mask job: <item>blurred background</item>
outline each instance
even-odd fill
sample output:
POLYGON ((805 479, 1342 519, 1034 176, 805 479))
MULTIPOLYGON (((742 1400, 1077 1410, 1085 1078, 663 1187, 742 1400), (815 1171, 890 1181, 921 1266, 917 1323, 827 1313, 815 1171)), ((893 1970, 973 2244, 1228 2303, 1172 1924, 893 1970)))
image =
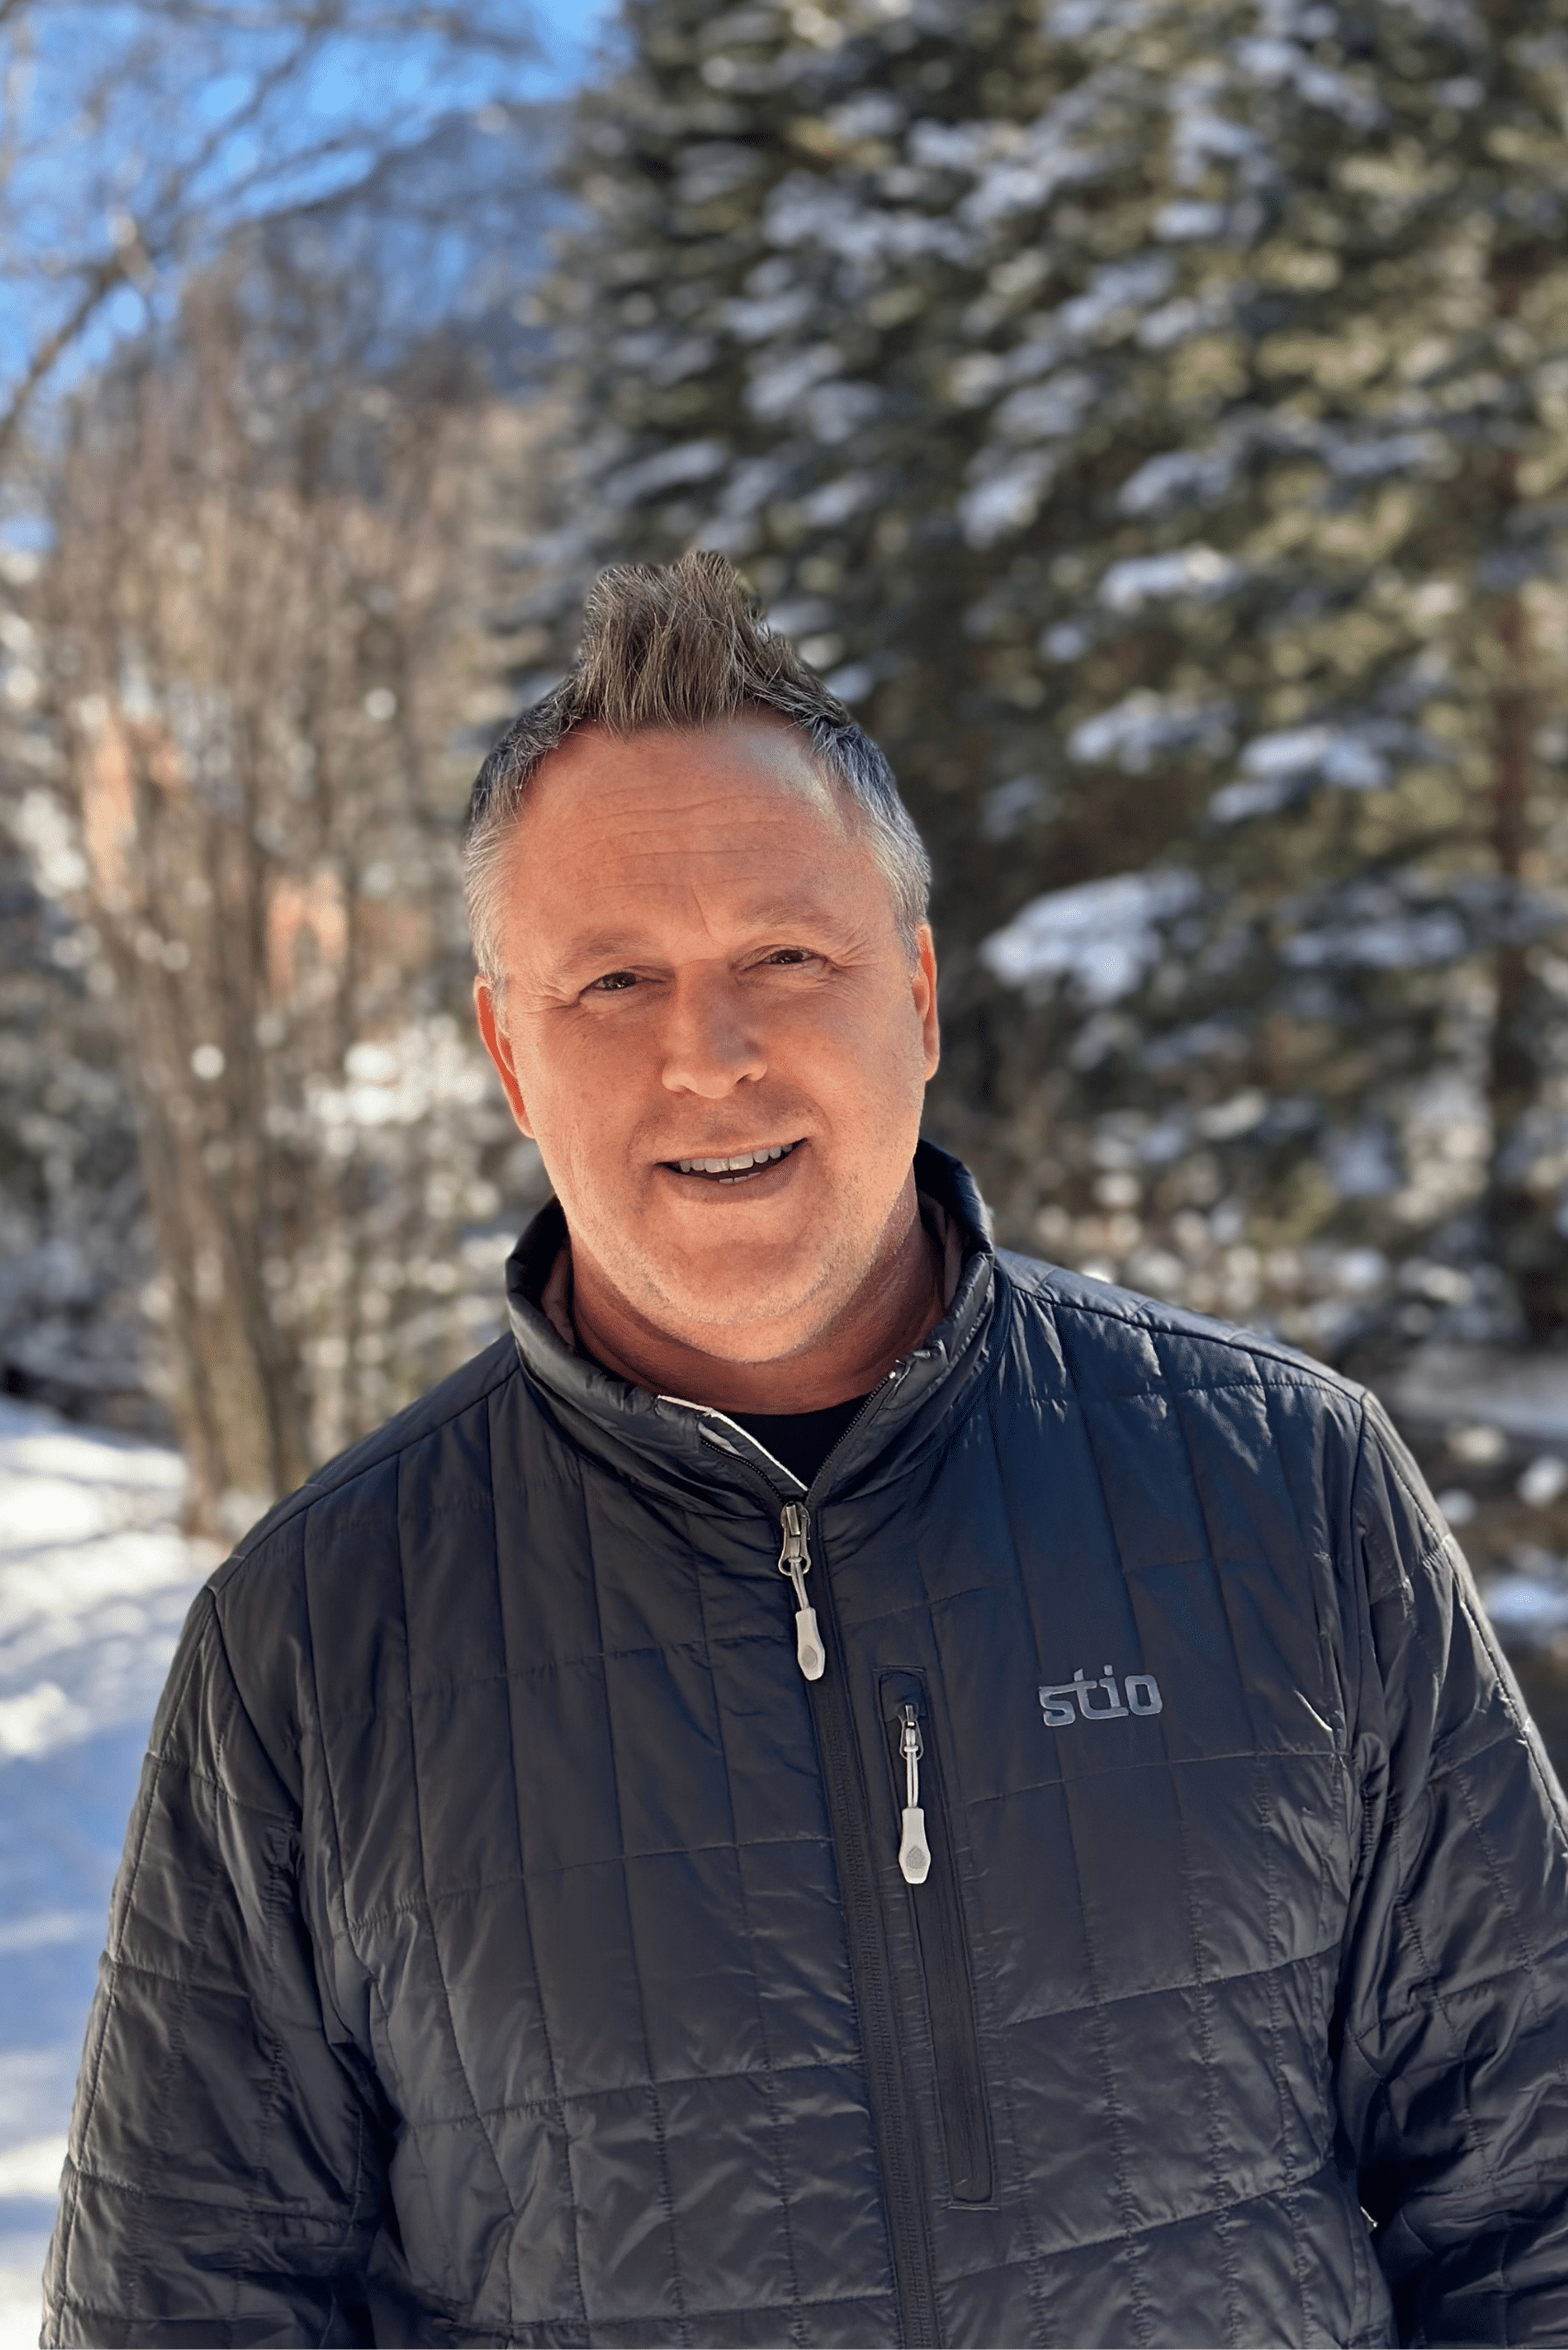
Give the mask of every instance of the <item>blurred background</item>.
POLYGON ((17 2342, 36 2333, 37 2281, 108 1888, 152 1702, 194 1583, 268 1500, 498 1333, 500 1260, 545 1188, 471 1034, 455 847, 469 778, 503 722, 566 666, 585 582, 603 561, 722 547, 890 754, 935 855, 946 1048, 927 1129, 972 1162, 1008 1244, 1276 1334, 1383 1391, 1458 1529, 1560 1765, 1568 1733, 1568 0, 626 0, 615 9, 454 0, 0 0, 0 2303, 17 2342))

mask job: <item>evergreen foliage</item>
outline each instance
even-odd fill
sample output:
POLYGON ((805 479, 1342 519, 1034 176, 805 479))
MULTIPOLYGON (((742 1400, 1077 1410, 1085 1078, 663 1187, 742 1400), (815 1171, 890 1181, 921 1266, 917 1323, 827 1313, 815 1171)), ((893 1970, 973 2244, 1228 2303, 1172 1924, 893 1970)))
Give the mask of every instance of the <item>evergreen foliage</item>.
POLYGON ((0 1388, 139 1431, 157 1429, 158 1413, 149 1395, 139 1295, 152 1270, 131 1102, 118 1062, 122 1038, 104 995, 113 983, 97 961, 98 934, 73 912, 86 878, 78 842, 52 788, 59 755, 39 702, 40 641, 37 622, 36 560, 9 550, 0 557, 0 1388))
POLYGON ((1055 0, 1052 6, 767 0, 713 17, 692 0, 631 0, 626 70, 583 106, 577 196, 588 220, 553 292, 569 331, 593 552, 663 554, 689 543, 733 552, 806 654, 886 744, 935 853, 949 1047, 935 1122, 976 1158, 1008 1237, 1339 1352, 1369 1331, 1552 1334, 1568 1319, 1568 1086, 1562 1037, 1563 654, 1568 615, 1558 569, 1568 464, 1568 6, 1563 0, 1055 0))

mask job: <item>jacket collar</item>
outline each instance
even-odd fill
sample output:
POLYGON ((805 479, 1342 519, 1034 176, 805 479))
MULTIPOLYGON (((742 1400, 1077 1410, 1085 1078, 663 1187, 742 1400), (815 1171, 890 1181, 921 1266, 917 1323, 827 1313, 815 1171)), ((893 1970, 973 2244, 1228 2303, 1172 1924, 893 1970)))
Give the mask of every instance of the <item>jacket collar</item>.
MULTIPOLYGON (((507 1262, 506 1278, 509 1317, 524 1371, 547 1410, 574 1441, 637 1482, 675 1485, 688 1501, 732 1507, 737 1491, 757 1500, 759 1476, 778 1502, 799 1496, 801 1489, 745 1431, 721 1413, 635 1388, 575 1350, 541 1303, 567 1237, 563 1211, 553 1198, 532 1221, 507 1262)), ((985 1208, 968 1169, 946 1152, 922 1140, 913 1158, 917 1190, 946 1227, 957 1276, 943 1319, 887 1376, 811 1490, 813 1501, 892 1474, 942 1434, 969 1402, 991 1352, 985 1341, 994 1311, 998 1273, 985 1208)))

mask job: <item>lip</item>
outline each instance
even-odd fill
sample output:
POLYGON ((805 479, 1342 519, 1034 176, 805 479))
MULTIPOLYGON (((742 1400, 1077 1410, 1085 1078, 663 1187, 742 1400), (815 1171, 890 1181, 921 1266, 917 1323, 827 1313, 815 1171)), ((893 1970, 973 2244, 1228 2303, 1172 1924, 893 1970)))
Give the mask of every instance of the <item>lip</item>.
MULTIPOLYGON (((777 1190, 787 1178, 787 1172, 801 1155, 807 1137, 792 1138, 784 1147, 784 1156, 763 1165, 724 1176, 682 1171, 675 1159, 657 1161, 658 1169, 688 1195, 709 1194, 717 1198, 734 1199, 741 1194, 777 1190)), ((695 1155, 705 1157, 740 1157, 753 1150, 780 1147, 774 1142, 722 1150, 710 1148, 695 1155)))

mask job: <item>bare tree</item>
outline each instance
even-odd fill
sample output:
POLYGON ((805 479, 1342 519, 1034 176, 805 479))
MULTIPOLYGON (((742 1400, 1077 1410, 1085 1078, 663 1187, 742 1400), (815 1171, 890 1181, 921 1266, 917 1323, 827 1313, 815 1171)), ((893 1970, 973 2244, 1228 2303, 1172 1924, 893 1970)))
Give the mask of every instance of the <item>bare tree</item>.
MULTIPOLYGON (((194 1516, 217 1525, 383 1415, 483 1334, 468 1253, 498 1194, 487 1167, 507 1152, 449 998, 460 966, 453 834, 465 771, 497 657, 476 615, 484 589, 472 563, 505 504, 526 531, 529 496, 496 487, 531 436, 515 403, 530 336, 516 298, 540 252, 539 168, 554 117, 519 102, 521 70, 537 55, 529 8, 510 0, 0 0, 0 560, 28 569, 26 604, 0 620, 39 640, 0 683, 43 679, 18 755, 0 743, 0 813, 44 890, 26 962, 6 992, 31 1025, 5 1041, 30 1137, 5 1192, 9 1341, 44 1311, 17 1265, 47 1267, 84 1218, 11 1210, 50 1182, 115 1186, 117 1232, 140 1227, 127 1185, 124 1096, 98 1124, 118 1142, 88 1168, 60 1061, 73 989, 100 1030, 118 1024, 160 1272, 142 1297, 162 1326, 166 1398, 194 1468, 194 1516)), ((77 1285, 106 1296, 100 1259, 117 1263, 115 1361, 145 1260, 106 1239, 79 1258, 77 1285)))
POLYGON ((97 924, 114 961, 138 1102, 145 1181, 158 1242, 174 1414, 193 1470, 196 1515, 213 1524, 298 1481, 312 1460, 379 1416, 475 1341, 462 1237, 496 1215, 501 1195, 489 1172, 510 1143, 454 1013, 462 969, 454 882, 455 819, 465 760, 451 747, 495 659, 479 622, 474 549, 513 419, 440 337, 377 370, 375 285, 331 273, 298 240, 251 237, 190 290, 177 328, 119 364, 74 405, 59 484, 48 625, 97 924))

